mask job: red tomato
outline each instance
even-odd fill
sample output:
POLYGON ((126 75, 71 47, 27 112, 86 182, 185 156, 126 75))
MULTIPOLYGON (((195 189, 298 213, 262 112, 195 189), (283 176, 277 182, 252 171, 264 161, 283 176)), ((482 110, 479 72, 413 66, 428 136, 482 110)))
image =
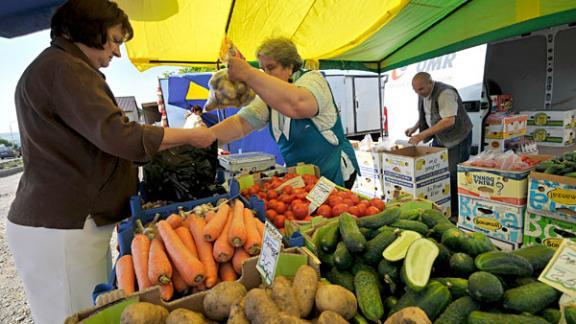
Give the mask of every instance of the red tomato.
POLYGON ((285 213, 287 209, 287 205, 283 202, 278 202, 275 207, 274 210, 279 214, 283 214, 285 213))
POLYGON ((336 204, 332 209, 332 213, 334 217, 337 217, 341 215, 342 213, 347 212, 348 212, 349 206, 343 203, 338 203, 340 204, 336 204))
POLYGON ((348 205, 349 206, 353 206, 355 205, 353 201, 349 198, 345 198, 343 201, 343 203, 348 205))
POLYGON ((293 173, 289 173, 285 175, 284 179, 287 180, 297 177, 298 175, 293 173))
POLYGON ((308 184, 305 186, 305 190, 308 192, 309 192, 314 188, 315 184, 308 184))
POLYGON ((269 199, 277 199, 279 195, 278 192, 277 192, 273 190, 269 190, 267 193, 268 200, 269 199))
POLYGON ((343 199, 344 200, 341 196, 331 195, 328 199, 328 204, 332 207, 334 207, 339 204, 343 203, 343 199))
POLYGON ((316 214, 327 218, 331 218, 332 216, 332 209, 329 205, 323 204, 316 210, 316 214))
POLYGON ((351 206, 350 208, 349 206, 348 212, 353 215, 357 217, 363 216, 362 215, 358 206, 351 206))
POLYGON ((381 199, 377 198, 372 198, 374 199, 370 200, 370 205, 375 207, 379 209, 381 211, 385 208, 385 204, 381 199))
POLYGON ((273 224, 278 228, 283 228, 285 224, 285 216, 283 215, 277 215, 273 221, 273 224))
POLYGON ((367 206, 368 205, 360 203, 355 206, 356 207, 357 207, 359 212, 359 216, 364 216, 366 212, 367 206))
POLYGON ((343 198, 343 199, 347 199, 349 196, 348 192, 345 191, 341 191, 336 194, 337 195, 343 198))
POLYGON ((295 218, 294 214, 291 210, 287 210, 284 214, 285 218, 289 220, 294 220, 295 218))
POLYGON ((356 205, 360 202, 360 198, 357 195, 353 194, 349 196, 351 197, 350 198, 354 204, 355 205, 356 205))
POLYGON ((256 195, 259 191, 259 187, 256 185, 253 186, 248 189, 248 190, 251 196, 252 195, 256 195))
POLYGON ((282 188, 282 192, 289 195, 293 193, 293 187, 290 185, 288 185, 282 188))
POLYGON ((279 201, 275 199, 272 199, 268 201, 268 203, 267 207, 270 209, 275 209, 275 208, 279 201))
POLYGON ((298 194, 302 193, 306 193, 305 188, 294 188, 293 191, 293 193, 297 195, 298 194))
POLYGON ((296 205, 297 204, 301 204, 305 203, 305 201, 300 199, 295 199, 289 204, 292 206, 296 205))
POLYGON ((366 209, 365 214, 366 216, 376 214, 380 212, 381 211, 377 208, 373 206, 370 206, 366 209))
POLYGON ((271 209, 268 209, 266 212, 266 217, 270 220, 272 221, 278 214, 275 210, 271 209))
POLYGON ((294 217, 299 220, 301 220, 305 218, 309 213, 308 206, 305 204, 297 204, 292 206, 292 212, 294 213, 294 217))
POLYGON ((294 198, 290 195, 284 193, 279 196, 279 200, 287 204, 290 204, 293 199, 294 198))
POLYGON ((296 196, 297 199, 306 200, 307 194, 306 192, 300 192, 302 193, 297 193, 296 196))

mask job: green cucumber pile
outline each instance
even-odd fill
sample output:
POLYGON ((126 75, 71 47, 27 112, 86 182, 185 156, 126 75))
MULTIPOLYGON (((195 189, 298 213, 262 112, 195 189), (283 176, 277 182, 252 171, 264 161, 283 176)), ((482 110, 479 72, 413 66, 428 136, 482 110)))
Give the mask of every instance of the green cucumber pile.
MULTIPOLYGON (((511 252, 499 251, 483 233, 465 233, 459 229, 437 210, 407 208, 397 205, 388 207, 381 213, 358 219, 347 213, 342 214, 336 222, 317 229, 312 237, 321 263, 322 275, 332 283, 339 285, 355 293, 359 308, 355 321, 364 323, 382 321, 405 308, 415 306, 423 310, 432 323, 448 324, 453 323, 558 323, 561 315, 558 304, 561 293, 553 288, 535 280, 554 254, 554 249, 541 245, 534 245, 511 252)), ((574 311, 568 306, 565 316, 569 320, 574 311)))
POLYGON ((562 155, 555 158, 556 159, 542 161, 536 166, 535 171, 544 173, 572 177, 576 177, 576 152, 567 152, 562 155))

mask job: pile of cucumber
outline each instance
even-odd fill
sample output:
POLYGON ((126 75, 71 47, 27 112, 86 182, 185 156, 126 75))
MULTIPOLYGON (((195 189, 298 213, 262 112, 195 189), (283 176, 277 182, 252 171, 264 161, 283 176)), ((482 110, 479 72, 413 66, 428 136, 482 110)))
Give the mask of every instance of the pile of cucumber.
POLYGON ((536 166, 535 171, 544 173, 548 174, 552 174, 571 177, 576 177, 576 152, 567 152, 562 155, 555 158, 555 159, 543 161, 536 166))
MULTIPOLYGON (((433 323, 524 323, 558 323, 561 314, 557 304, 561 293, 536 279, 554 253, 554 249, 541 245, 536 245, 509 252, 499 251, 483 233, 465 234, 437 210, 405 209, 401 206, 388 207, 379 214, 361 218, 344 213, 335 221, 316 230, 313 239, 321 265, 322 275, 331 282, 342 286, 356 294, 359 306, 359 314, 354 318, 354 322, 361 323, 382 321, 404 308, 414 306, 421 308, 433 323)), ((566 309, 567 324, 576 314, 576 307, 566 309)))

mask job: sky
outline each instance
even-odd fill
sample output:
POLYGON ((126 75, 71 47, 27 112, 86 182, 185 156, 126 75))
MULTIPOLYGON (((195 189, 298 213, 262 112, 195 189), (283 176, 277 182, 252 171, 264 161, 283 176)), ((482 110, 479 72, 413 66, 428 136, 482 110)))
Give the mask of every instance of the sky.
MULTIPOLYGON (((49 46, 50 40, 49 29, 13 39, 0 38, 0 91, 0 133, 16 132, 18 127, 14 101, 15 88, 22 73, 40 52, 49 46)), ((162 76, 165 71, 177 71, 178 67, 156 67, 140 73, 128 59, 124 45, 121 49, 122 53, 121 58, 114 58, 109 67, 100 70, 104 73, 111 89, 115 96, 135 96, 139 107, 144 102, 157 101, 156 89, 158 84, 158 77, 162 76)))

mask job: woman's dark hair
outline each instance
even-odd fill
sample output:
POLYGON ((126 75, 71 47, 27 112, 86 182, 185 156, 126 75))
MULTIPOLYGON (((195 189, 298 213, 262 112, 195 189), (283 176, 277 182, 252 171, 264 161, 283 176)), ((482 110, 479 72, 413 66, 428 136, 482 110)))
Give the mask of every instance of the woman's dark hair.
POLYGON ((133 30, 126 14, 120 9, 116 3, 105 0, 70 0, 57 9, 51 20, 51 39, 59 36, 64 37, 73 42, 78 42, 93 48, 103 49, 103 46, 108 40, 107 30, 112 27, 121 24, 125 35, 124 41, 130 40, 133 36, 133 30))

